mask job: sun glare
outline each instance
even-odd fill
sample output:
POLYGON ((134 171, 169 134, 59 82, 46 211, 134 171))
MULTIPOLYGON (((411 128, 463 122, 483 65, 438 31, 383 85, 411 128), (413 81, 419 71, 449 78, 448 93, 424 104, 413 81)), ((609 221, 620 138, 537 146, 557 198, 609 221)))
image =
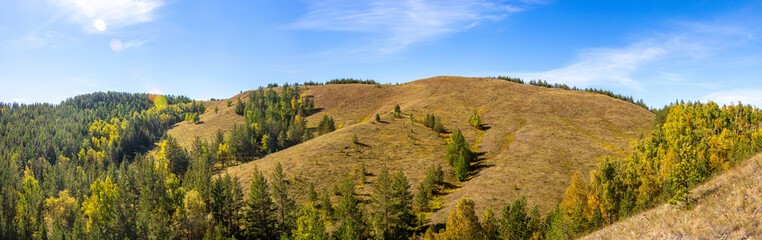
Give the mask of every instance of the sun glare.
POLYGON ((96 19, 93 24, 96 29, 97 30, 101 32, 105 31, 106 29, 106 23, 101 19, 96 19))
POLYGON ((123 48, 123 43, 118 39, 112 39, 110 43, 110 45, 111 49, 115 52, 120 52, 123 48))

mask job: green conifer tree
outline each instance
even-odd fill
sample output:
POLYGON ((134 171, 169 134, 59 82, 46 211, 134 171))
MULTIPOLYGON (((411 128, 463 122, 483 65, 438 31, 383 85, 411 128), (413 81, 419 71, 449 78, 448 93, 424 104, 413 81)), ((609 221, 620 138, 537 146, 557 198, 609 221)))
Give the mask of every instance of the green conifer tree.
POLYGON ((276 215, 276 208, 271 198, 267 181, 263 175, 255 168, 252 174, 252 180, 250 186, 250 190, 246 202, 247 207, 245 216, 246 218, 245 224, 246 230, 246 235, 251 239, 273 239, 277 236, 275 215, 276 215))

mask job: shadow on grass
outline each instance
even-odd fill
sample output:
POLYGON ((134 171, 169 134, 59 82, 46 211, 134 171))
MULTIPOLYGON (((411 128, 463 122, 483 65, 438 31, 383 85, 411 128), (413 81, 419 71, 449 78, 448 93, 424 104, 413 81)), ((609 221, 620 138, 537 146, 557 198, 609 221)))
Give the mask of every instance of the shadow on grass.
POLYGON ((485 153, 487 152, 476 152, 478 153, 474 153, 475 161, 472 163, 471 168, 469 172, 468 180, 470 180, 477 175, 481 171, 486 168, 492 167, 496 165, 492 164, 488 164, 485 162, 486 158, 482 157, 487 154, 485 153))
POLYGON ((308 112, 305 116, 306 117, 322 112, 325 109, 323 108, 314 108, 313 110, 308 112))

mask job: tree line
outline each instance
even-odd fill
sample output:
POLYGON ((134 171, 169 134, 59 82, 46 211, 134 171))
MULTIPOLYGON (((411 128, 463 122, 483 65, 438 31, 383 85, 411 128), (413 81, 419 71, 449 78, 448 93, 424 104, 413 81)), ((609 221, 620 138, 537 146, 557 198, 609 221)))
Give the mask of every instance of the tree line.
POLYGON ((332 79, 324 83, 311 81, 305 82, 304 81, 304 85, 318 85, 339 84, 371 84, 376 85, 381 84, 371 79, 362 80, 362 79, 347 78, 343 78, 337 79, 339 78, 335 79, 332 79))
POLYGON ((514 78, 506 76, 499 76, 495 77, 488 77, 494 79, 498 79, 521 84, 527 84, 541 87, 562 89, 566 90, 583 91, 607 96, 634 104, 648 110, 654 110, 645 104, 642 99, 636 100, 631 96, 626 96, 619 94, 613 93, 612 91, 600 89, 590 88, 586 88, 582 89, 575 87, 570 87, 566 84, 562 84, 556 83, 551 84, 546 81, 542 80, 531 80, 527 83, 523 80, 519 78, 514 78))

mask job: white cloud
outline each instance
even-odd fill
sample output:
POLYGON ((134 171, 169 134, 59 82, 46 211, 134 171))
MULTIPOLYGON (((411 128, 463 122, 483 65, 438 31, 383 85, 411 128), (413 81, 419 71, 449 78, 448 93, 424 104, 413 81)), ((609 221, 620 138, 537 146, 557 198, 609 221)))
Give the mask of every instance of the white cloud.
POLYGON ((83 29, 87 32, 92 33, 101 32, 110 29, 116 29, 131 25, 153 21, 155 17, 153 12, 164 4, 163 0, 47 0, 60 7, 71 16, 71 19, 83 25, 83 29))
POLYGON ((530 79, 541 79, 552 82, 564 83, 571 85, 585 87, 597 82, 611 82, 635 88, 640 88, 639 83, 631 78, 631 76, 643 62, 650 61, 665 55, 669 50, 659 46, 650 46, 646 44, 635 44, 626 48, 620 49, 592 49, 584 50, 580 55, 579 59, 574 63, 564 67, 544 72, 532 73, 521 73, 513 74, 520 77, 530 79))
POLYGON ((508 14, 524 10, 519 7, 486 0, 373 0, 367 1, 345 0, 330 0, 332 1, 309 2, 307 8, 311 10, 291 26, 296 29, 309 30, 359 32, 370 33, 376 40, 372 47, 383 53, 388 53, 403 49, 411 44, 467 29, 477 25, 483 21, 496 21, 504 19, 508 14))
POLYGON ((19 40, 17 43, 21 46, 28 48, 36 49, 43 48, 56 48, 68 42, 76 41, 80 40, 78 39, 56 31, 48 31, 41 34, 30 34, 19 40))
POLYGON ((568 65, 555 69, 539 72, 524 72, 512 73, 508 75, 529 79, 540 79, 553 83, 561 83, 581 87, 589 87, 593 85, 615 85, 642 90, 642 80, 647 79, 658 84, 689 85, 706 87, 711 85, 703 84, 692 84, 685 81, 687 74, 682 73, 683 69, 669 67, 684 64, 693 68, 700 62, 713 62, 712 57, 729 48, 747 43, 753 39, 749 37, 753 31, 743 25, 732 22, 716 22, 714 23, 684 23, 678 24, 678 29, 670 32, 651 34, 625 47, 617 48, 593 48, 580 50, 577 58, 568 65))
POLYGON ((758 89, 738 89, 736 90, 722 91, 709 94, 702 99, 704 101, 713 101, 721 105, 726 105, 742 103, 743 104, 750 104, 755 106, 762 107, 762 90, 758 89))
POLYGON ((118 39, 112 39, 110 43, 110 48, 115 52, 119 52, 124 51, 130 48, 137 47, 139 47, 146 43, 151 41, 150 39, 146 40, 135 40, 124 42, 118 39))

